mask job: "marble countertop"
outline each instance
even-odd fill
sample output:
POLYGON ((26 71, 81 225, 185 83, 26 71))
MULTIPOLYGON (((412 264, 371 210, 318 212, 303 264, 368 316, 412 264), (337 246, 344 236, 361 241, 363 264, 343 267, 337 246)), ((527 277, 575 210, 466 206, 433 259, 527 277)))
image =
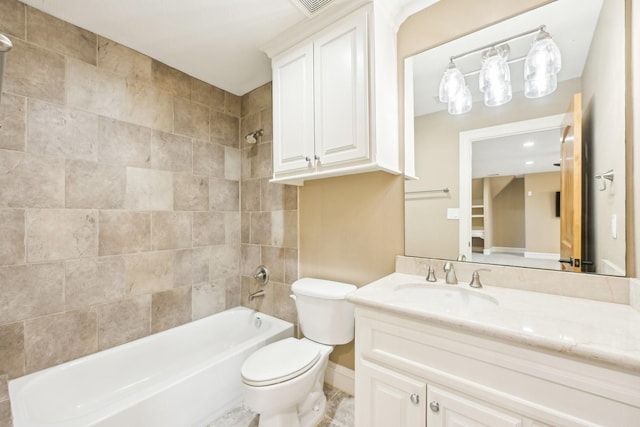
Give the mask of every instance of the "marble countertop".
POLYGON ((480 289, 471 289, 466 282, 450 286, 443 282, 429 283, 421 276, 398 273, 393 273, 358 289, 347 296, 348 300, 355 304, 384 310, 446 326, 455 327, 482 335, 503 339, 565 354, 613 365, 640 373, 640 312, 627 305, 560 296, 485 285, 480 289), (400 284, 417 283, 436 287, 465 289, 495 298, 500 305, 488 308, 455 310, 443 306, 423 305, 418 301, 404 301, 398 298, 395 290, 400 284))

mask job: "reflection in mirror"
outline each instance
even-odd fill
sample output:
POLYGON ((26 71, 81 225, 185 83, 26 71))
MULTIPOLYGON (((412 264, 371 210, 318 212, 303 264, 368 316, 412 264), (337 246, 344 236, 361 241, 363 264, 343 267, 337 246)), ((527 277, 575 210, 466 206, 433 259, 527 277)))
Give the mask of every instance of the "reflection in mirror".
POLYGON ((406 59, 405 67, 414 73, 405 90, 406 112, 413 112, 414 121, 407 125, 408 140, 414 139, 415 180, 407 181, 405 188, 405 254, 409 256, 455 259, 463 253, 469 261, 497 264, 620 275, 625 275, 625 0, 560 0, 406 59), (525 97, 524 61, 535 35, 507 42, 512 97, 505 105, 488 107, 477 80, 486 47, 543 25, 562 53, 562 67, 557 76, 557 88, 550 94, 537 98, 525 97), (453 58, 472 94, 472 108, 464 114, 452 114, 451 106, 439 100, 440 79, 453 58), (612 169, 614 177, 602 192, 602 175, 612 169), (476 49, 479 53, 456 58, 476 49))

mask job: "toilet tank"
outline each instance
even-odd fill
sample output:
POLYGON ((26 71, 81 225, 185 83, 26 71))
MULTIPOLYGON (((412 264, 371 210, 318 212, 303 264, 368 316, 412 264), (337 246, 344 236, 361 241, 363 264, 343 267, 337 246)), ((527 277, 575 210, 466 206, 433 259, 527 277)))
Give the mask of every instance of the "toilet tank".
POLYGON ((311 340, 322 344, 331 345, 345 344, 353 340, 354 334, 354 306, 345 299, 347 294, 357 289, 355 285, 313 278, 302 278, 293 283, 292 288, 295 298, 300 328, 305 337, 311 340))

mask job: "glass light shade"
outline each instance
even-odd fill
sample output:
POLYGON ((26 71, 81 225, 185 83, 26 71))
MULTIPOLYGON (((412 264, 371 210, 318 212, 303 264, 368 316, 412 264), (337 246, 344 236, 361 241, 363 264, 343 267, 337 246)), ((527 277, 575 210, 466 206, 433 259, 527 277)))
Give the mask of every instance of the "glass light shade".
POLYGON ((502 105, 508 103, 512 98, 512 88, 510 82, 499 84, 499 83, 488 85, 484 93, 484 104, 489 107, 493 107, 502 105))
POLYGON ((553 74, 549 76, 544 76, 540 78, 534 77, 535 78, 526 79, 524 85, 524 93, 527 98, 539 98, 547 95, 552 93, 556 90, 557 86, 557 76, 553 74))
POLYGON ((448 106, 448 110, 449 114, 454 115, 458 115, 466 113, 470 111, 472 107, 472 98, 471 93, 469 88, 466 84, 463 89, 459 92, 457 97, 449 101, 448 106))
POLYGON ((560 50, 551 37, 546 31, 541 30, 538 34, 528 53, 525 61, 524 74, 524 79, 535 78, 542 78, 553 74, 557 74, 561 69, 562 65, 560 50))
POLYGON ((484 55, 482 67, 479 76, 479 88, 481 92, 485 92, 490 86, 510 83, 510 70, 505 57, 500 54, 494 47, 484 55))
POLYGON ((466 85, 462 74, 452 61, 442 77, 439 88, 439 98, 440 102, 447 103, 454 99, 458 96, 458 93, 463 91, 466 85))

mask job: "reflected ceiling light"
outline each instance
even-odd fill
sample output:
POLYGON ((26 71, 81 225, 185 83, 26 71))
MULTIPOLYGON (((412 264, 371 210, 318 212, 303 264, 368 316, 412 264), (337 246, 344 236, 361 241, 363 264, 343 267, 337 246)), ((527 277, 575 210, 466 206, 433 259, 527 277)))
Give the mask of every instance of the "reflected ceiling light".
POLYGON ((527 148, 532 147, 536 144, 535 143, 534 141, 528 141, 523 143, 523 147, 527 148))
POLYGON ((503 105, 512 100, 512 88, 509 64, 525 60, 524 83, 524 93, 527 98, 538 98, 549 94, 555 91, 557 87, 557 75, 561 68, 561 56, 558 48, 547 31, 545 25, 540 27, 482 47, 454 56, 450 57, 449 64, 440 81, 438 98, 440 102, 448 104, 448 110, 451 115, 463 114, 471 110, 472 104, 471 94, 464 78, 472 75, 479 74, 478 80, 479 88, 484 97, 484 105, 491 107, 503 105), (509 60, 510 48, 508 42, 527 36, 536 35, 528 54, 522 57, 509 60), (482 53, 481 69, 463 74, 456 65, 454 61, 478 53, 482 53))
POLYGON ((526 161, 525 164, 526 165, 533 165, 535 162, 531 160, 530 161, 526 161))

